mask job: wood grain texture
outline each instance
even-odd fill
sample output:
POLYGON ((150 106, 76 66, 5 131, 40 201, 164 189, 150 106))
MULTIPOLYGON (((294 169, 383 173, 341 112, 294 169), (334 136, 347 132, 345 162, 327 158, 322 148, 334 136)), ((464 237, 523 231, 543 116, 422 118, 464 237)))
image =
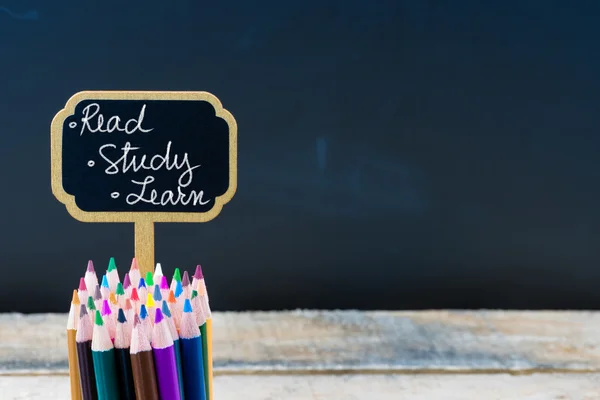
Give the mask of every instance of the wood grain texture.
MULTIPOLYGON (((216 375, 240 373, 311 372, 371 372, 375 371, 432 373, 441 372, 488 373, 492 372, 527 373, 545 371, 600 372, 600 313, 586 312, 429 311, 417 312, 298 311, 291 312, 214 313, 214 358, 216 375)), ((0 314, 0 373, 67 373, 66 331, 67 314, 29 315, 0 314)))
MULTIPOLYGON (((430 400, 434 399, 450 400, 597 400, 600 396, 600 374, 537 374, 525 376, 500 375, 297 375, 275 376, 219 376, 215 378, 215 400, 360 400, 364 399, 383 400, 430 400)), ((67 399, 69 395, 69 385, 68 378, 64 376, 40 376, 36 377, 0 377, 0 391, 2 400, 32 400, 67 399)))

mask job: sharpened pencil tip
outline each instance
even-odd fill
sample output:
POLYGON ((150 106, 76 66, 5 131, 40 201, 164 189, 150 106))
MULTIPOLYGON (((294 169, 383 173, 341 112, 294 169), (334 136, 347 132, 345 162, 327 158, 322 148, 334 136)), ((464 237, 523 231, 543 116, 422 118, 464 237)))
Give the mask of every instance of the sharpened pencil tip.
POLYGON ((94 291, 94 300, 100 300, 102 297, 101 290, 100 292, 100 288, 97 284, 94 291))
POLYGON ((106 275, 103 275, 102 279, 101 286, 105 288, 109 288, 109 285, 108 280, 106 275))
POLYGON ((191 299, 186 299, 184 305, 183 311, 186 313, 191 313, 192 311, 192 306, 190 300, 191 299))
POLYGON ((191 295, 191 299, 193 299, 198 296, 198 292, 195 290, 193 290, 191 295))
POLYGON ((146 283, 143 277, 142 278, 141 277, 138 285, 138 289, 142 288, 143 287, 145 288, 146 287, 146 283))
POLYGON ((196 268, 195 272, 193 276, 195 278, 199 280, 200 279, 204 279, 202 269, 200 265, 197 265, 196 268))
POLYGON ((162 277, 161 275, 160 289, 163 290, 168 290, 169 288, 168 282, 166 277, 163 275, 162 277))
POLYGON ((158 309, 156 310, 155 319, 155 324, 156 324, 160 323, 163 319, 163 315, 160 309, 158 309))
POLYGON ((157 263, 155 268, 154 277, 157 278, 160 276, 163 276, 162 267, 160 263, 157 263))
POLYGON ((102 326, 103 324, 103 320, 100 311, 96 310, 95 319, 95 324, 99 326, 102 326))
POLYGON ((111 292, 110 291, 109 298, 110 303, 114 304, 115 306, 117 303, 117 301, 115 293, 111 292))
POLYGON ((87 302, 87 308, 91 311, 95 311, 96 309, 93 297, 91 296, 89 296, 87 302))
POLYGON ((172 316, 169 308, 167 302, 163 302, 161 308, 162 313, 167 317, 171 318, 172 316))
POLYGON ((141 323, 139 315, 136 313, 134 317, 134 327, 140 324, 141 323))
POLYGON ((95 272, 94 266, 92 260, 89 260, 87 266, 87 272, 92 272, 96 273, 95 272))
POLYGON ((102 309, 102 314, 103 316, 112 314, 111 313, 111 310, 109 305, 108 300, 103 300, 102 309))
POLYGON ((117 321, 120 323, 125 323, 127 321, 123 310, 122 308, 119 308, 118 313, 117 321))
POLYGON ((147 272, 146 275, 145 279, 147 287, 148 286, 152 286, 154 285, 153 278, 153 274, 151 272, 147 272))
POLYGON ((160 287, 157 285, 155 285, 154 290, 153 296, 155 301, 159 301, 163 300, 162 297, 161 290, 160 292, 160 287))
POLYGON ((108 268, 107 271, 110 272, 117 269, 114 257, 110 257, 109 262, 108 268))
POLYGON ((118 282, 116 287, 115 294, 121 296, 125 294, 123 284, 120 282, 118 282))
POLYGON ((139 267, 136 259, 135 256, 132 260, 131 267, 130 265, 130 270, 134 270, 139 269, 139 267))
POLYGON ((141 319, 145 319, 148 315, 147 309, 145 305, 143 303, 140 308, 140 317, 141 319))
POLYGON ((125 310, 128 310, 132 309, 131 299, 130 301, 130 299, 126 299, 125 304, 125 310))
POLYGON ((86 306, 82 304, 80 306, 80 318, 85 315, 86 316, 88 315, 86 306))
POLYGON ((80 302, 77 290, 73 290, 72 303, 72 304, 77 305, 81 304, 80 303, 80 302))
POLYGON ((151 293, 147 293, 147 297, 146 304, 147 307, 155 307, 155 303, 153 297, 151 293))
POLYGON ((78 290, 82 291, 86 291, 87 289, 86 282, 85 284, 85 280, 82 276, 80 279, 79 286, 78 290))
POLYGON ((130 276, 129 278, 129 273, 126 273, 124 276, 123 284, 122 285, 124 289, 128 289, 131 285, 130 276))
POLYGON ((174 272, 173 279, 174 280, 178 282, 182 281, 181 280, 181 276, 179 268, 176 268, 174 272))
POLYGON ((177 281, 176 286, 175 293, 175 297, 179 297, 183 293, 183 289, 182 285, 180 281, 177 281))
POLYGON ((137 289, 135 288, 133 288, 131 292, 130 299, 133 301, 140 301, 140 300, 137 289))
POLYGON ((173 290, 171 290, 170 289, 169 294, 167 301, 169 303, 176 303, 176 299, 173 290))

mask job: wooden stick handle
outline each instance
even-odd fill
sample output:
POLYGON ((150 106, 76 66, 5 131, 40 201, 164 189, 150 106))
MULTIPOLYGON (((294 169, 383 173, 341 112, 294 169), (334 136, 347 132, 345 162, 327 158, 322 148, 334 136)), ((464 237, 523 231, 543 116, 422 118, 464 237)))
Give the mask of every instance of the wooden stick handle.
POLYGON ((135 225, 135 256, 138 262, 138 264, 143 278, 147 272, 153 272, 155 263, 154 262, 154 222, 142 221, 144 222, 135 222, 134 227, 135 225))

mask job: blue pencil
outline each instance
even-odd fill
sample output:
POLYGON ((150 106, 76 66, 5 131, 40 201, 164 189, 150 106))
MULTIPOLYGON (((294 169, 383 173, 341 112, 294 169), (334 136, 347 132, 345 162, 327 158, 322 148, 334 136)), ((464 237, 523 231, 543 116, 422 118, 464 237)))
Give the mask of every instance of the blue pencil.
POLYGON ((179 334, 181 347, 181 353, 184 381, 184 391, 186 400, 206 400, 206 391, 204 379, 204 371, 202 349, 202 342, 199 328, 196 321, 192 308, 190 300, 186 299, 184 305, 179 334))

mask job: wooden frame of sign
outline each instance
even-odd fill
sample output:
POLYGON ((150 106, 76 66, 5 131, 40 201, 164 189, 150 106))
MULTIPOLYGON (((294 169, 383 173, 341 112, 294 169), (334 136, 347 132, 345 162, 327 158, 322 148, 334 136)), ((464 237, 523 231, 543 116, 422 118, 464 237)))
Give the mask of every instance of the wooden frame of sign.
POLYGON ((100 91, 83 91, 72 96, 54 118, 51 125, 51 176, 53 193, 75 219, 84 222, 129 222, 135 225, 135 255, 143 272, 152 271, 154 267, 154 222, 206 222, 215 218, 234 195, 237 187, 237 122, 214 95, 204 92, 100 91))

